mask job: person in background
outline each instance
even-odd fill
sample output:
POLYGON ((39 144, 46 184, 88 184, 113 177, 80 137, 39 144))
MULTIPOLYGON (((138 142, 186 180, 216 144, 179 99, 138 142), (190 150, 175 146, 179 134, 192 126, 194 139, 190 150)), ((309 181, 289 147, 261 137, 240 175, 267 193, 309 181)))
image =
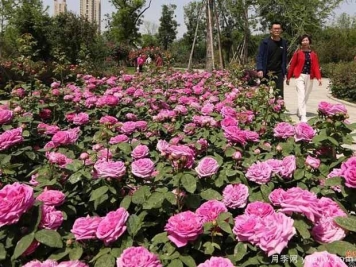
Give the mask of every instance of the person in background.
POLYGON ((163 60, 160 54, 157 54, 155 59, 155 63, 156 67, 160 67, 163 66, 163 60))
POLYGON ((298 99, 298 109, 297 113, 300 119, 300 121, 305 122, 307 121, 306 113, 307 107, 306 107, 309 96, 313 87, 313 80, 315 77, 318 81, 320 86, 322 85, 320 68, 317 54, 311 50, 310 46, 312 42, 311 38, 308 34, 304 34, 299 38, 299 42, 300 48, 293 55, 287 76, 286 84, 289 85, 291 76, 295 76, 296 87, 298 99))
POLYGON ((143 66, 145 62, 145 59, 142 54, 140 54, 137 59, 137 68, 138 72, 142 72, 143 70, 143 66))
POLYGON ((287 64, 287 41, 281 38, 282 26, 280 22, 272 22, 270 29, 270 36, 262 40, 259 47, 256 63, 256 68, 258 77, 262 79, 264 83, 271 79, 275 82, 276 89, 275 95, 280 96, 283 100, 284 94, 284 80, 287 72, 286 68, 287 64))

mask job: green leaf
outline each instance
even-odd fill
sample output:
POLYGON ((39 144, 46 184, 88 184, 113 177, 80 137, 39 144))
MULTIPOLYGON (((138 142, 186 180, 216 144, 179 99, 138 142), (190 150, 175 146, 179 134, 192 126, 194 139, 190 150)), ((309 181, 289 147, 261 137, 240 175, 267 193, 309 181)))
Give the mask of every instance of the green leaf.
POLYGON ((6 255, 7 255, 4 244, 0 243, 0 261, 6 259, 6 255))
POLYGON ((67 248, 63 248, 53 253, 49 256, 49 260, 50 259, 58 261, 67 256, 70 252, 70 248, 66 247, 67 248))
POLYGON ((167 267, 183 267, 183 265, 182 261, 178 259, 174 259, 174 261, 173 259, 167 267))
POLYGON ((336 146, 340 145, 339 144, 337 140, 329 136, 328 139, 330 142, 336 146))
POLYGON ((114 257, 110 254, 106 254, 98 258, 98 259, 95 264, 94 267, 115 267, 115 257, 114 257))
POLYGON ((154 192, 147 200, 143 205, 143 208, 146 209, 159 208, 161 207, 164 200, 164 194, 160 192, 154 192))
POLYGON ((77 247, 73 248, 69 253, 69 256, 70 260, 79 260, 81 257, 83 253, 83 251, 82 247, 77 247))
POLYGON ((241 259, 246 255, 247 251, 247 245, 242 242, 240 242, 235 246, 234 251, 234 260, 237 261, 243 260, 241 259))
POLYGON ((340 177, 331 177, 333 178, 326 179, 325 182, 325 186, 337 186, 342 184, 343 179, 340 177))
POLYGON ((337 254, 342 257, 345 257, 348 253, 356 251, 356 246, 346 241, 334 241, 334 242, 326 244, 324 244, 318 247, 318 251, 323 251, 327 250, 328 252, 333 254, 337 254))
POLYGON ((266 185, 262 184, 260 188, 261 189, 261 193, 263 198, 266 202, 269 202, 269 196, 272 190, 266 185))
POLYGON ((179 258, 186 266, 191 267, 196 267, 196 264, 192 256, 185 256, 181 255, 179 258))
POLYGON ((100 249, 100 250, 97 255, 95 255, 93 259, 90 260, 90 264, 91 263, 95 261, 99 258, 106 254, 109 254, 111 250, 110 248, 104 248, 100 249))
POLYGON ((238 171, 236 170, 231 169, 227 169, 226 172, 226 176, 228 177, 232 177, 237 175, 238 173, 238 171))
POLYGON ((234 148, 230 147, 228 147, 225 151, 225 156, 228 157, 232 157, 236 151, 234 148))
POLYGON ((82 173, 80 172, 76 172, 74 173, 69 177, 68 181, 72 184, 74 184, 80 181, 82 177, 82 173))
POLYGON ((129 209, 131 203, 131 199, 132 197, 128 195, 126 196, 122 199, 122 200, 120 204, 120 207, 122 207, 126 209, 126 210, 129 209))
POLYGON ((34 152, 28 151, 26 152, 25 153, 25 154, 29 159, 34 160, 36 159, 36 154, 34 152))
POLYGON ((310 237, 309 225, 302 219, 295 219, 294 222, 294 226, 299 233, 301 235, 303 239, 309 239, 310 237))
POLYGON ((122 152, 124 152, 125 155, 129 155, 131 153, 132 149, 130 144, 128 143, 120 143, 119 142, 118 147, 122 152))
POLYGON ((304 169, 297 169, 294 173, 294 180, 300 180, 304 178, 305 177, 305 173, 304 169))
POLYGON ((142 221, 141 220, 137 215, 133 214, 129 217, 127 224, 127 229, 129 234, 134 237, 138 232, 140 229, 142 225, 142 221))
POLYGON ((167 232, 163 232, 163 233, 158 234, 154 236, 152 240, 154 244, 155 243, 164 243, 168 242, 167 232))
POLYGON ((24 253, 29 247, 32 243, 34 239, 35 236, 34 233, 32 233, 30 234, 25 236, 20 239, 17 244, 15 248, 14 253, 12 257, 12 259, 16 259, 24 253))
POLYGON ((181 180, 182 186, 190 193, 194 193, 197 187, 197 178, 190 174, 184 174, 181 180))
POLYGON ((354 232, 356 232, 356 217, 354 216, 351 216, 347 217, 338 217, 334 218, 334 221, 341 227, 347 230, 354 232))
POLYGON ((230 224, 225 221, 218 221, 218 226, 224 231, 229 234, 232 234, 232 232, 230 224))
POLYGON ((203 246, 205 248, 204 252, 205 254, 212 255, 214 252, 215 248, 212 242, 208 241, 204 243, 203 246))
POLYGON ((107 186, 104 186, 100 187, 91 192, 91 196, 89 201, 93 201, 101 197, 107 192, 109 188, 107 186))
POLYGON ((212 189, 208 189, 204 191, 200 194, 203 199, 208 200, 214 199, 219 200, 223 199, 222 198, 221 194, 218 192, 212 189))
POLYGON ((8 164, 11 160, 11 155, 8 155, 4 157, 1 162, 1 166, 2 164, 3 166, 8 164))
POLYGON ((50 247, 57 248, 61 248, 63 247, 63 243, 61 237, 59 233, 53 230, 50 230, 44 229, 37 232, 36 231, 35 237, 37 241, 41 243, 50 247))
POLYGON ((132 202, 136 204, 143 204, 147 199, 150 194, 150 188, 147 186, 143 186, 134 192, 134 193, 132 197, 132 202))

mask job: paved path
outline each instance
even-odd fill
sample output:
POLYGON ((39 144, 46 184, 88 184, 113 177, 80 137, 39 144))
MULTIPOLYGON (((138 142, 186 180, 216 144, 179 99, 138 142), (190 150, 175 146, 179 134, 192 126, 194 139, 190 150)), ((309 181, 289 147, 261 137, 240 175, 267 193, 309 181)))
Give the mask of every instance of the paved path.
MULTIPOLYGON (((329 84, 329 80, 324 78, 322 80, 322 86, 319 86, 317 81, 315 79, 313 88, 308 100, 307 105, 307 118, 309 119, 317 115, 318 105, 321 101, 326 101, 333 104, 340 103, 344 104, 347 109, 349 116, 350 116, 349 121, 352 123, 356 123, 356 105, 348 102, 339 100, 334 98, 330 95, 329 84)), ((286 107, 293 120, 297 122, 299 120, 296 114, 297 112, 297 94, 295 84, 295 80, 291 78, 289 86, 285 84, 284 87, 284 95, 286 107)))

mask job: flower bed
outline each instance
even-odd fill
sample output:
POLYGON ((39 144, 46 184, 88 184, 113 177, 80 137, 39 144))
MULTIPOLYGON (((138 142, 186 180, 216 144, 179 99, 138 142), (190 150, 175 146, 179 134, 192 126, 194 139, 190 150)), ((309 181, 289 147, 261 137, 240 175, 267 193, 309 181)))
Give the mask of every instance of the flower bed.
POLYGON ((32 92, 29 87, 15 88, 8 106, 2 106, 0 110, 0 162, 1 178, 0 201, 0 264, 7 266, 200 266, 310 266, 315 263, 335 262, 329 266, 344 266, 356 250, 355 243, 356 220, 352 215, 355 211, 356 159, 350 150, 341 145, 351 143, 354 126, 347 123, 347 112, 344 106, 320 103, 319 116, 306 123, 293 124, 285 113, 284 101, 269 95, 269 86, 253 87, 224 70, 211 73, 193 73, 171 72, 156 74, 123 75, 119 77, 96 78, 87 74, 79 77, 77 83, 67 84, 53 83, 50 88, 40 85, 32 92))

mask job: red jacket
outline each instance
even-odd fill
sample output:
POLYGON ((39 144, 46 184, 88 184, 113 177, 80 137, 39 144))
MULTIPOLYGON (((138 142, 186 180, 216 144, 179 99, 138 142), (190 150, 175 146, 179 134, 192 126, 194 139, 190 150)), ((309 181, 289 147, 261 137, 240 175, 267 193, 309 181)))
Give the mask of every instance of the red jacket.
MULTIPOLYGON (((287 80, 288 80, 293 76, 296 78, 298 78, 302 72, 305 60, 305 55, 303 51, 301 50, 297 50, 293 55, 289 69, 287 75, 287 80)), ((310 76, 311 79, 317 78, 319 80, 321 79, 321 75, 320 70, 317 54, 315 52, 311 51, 310 55, 311 59, 311 63, 310 76)))

